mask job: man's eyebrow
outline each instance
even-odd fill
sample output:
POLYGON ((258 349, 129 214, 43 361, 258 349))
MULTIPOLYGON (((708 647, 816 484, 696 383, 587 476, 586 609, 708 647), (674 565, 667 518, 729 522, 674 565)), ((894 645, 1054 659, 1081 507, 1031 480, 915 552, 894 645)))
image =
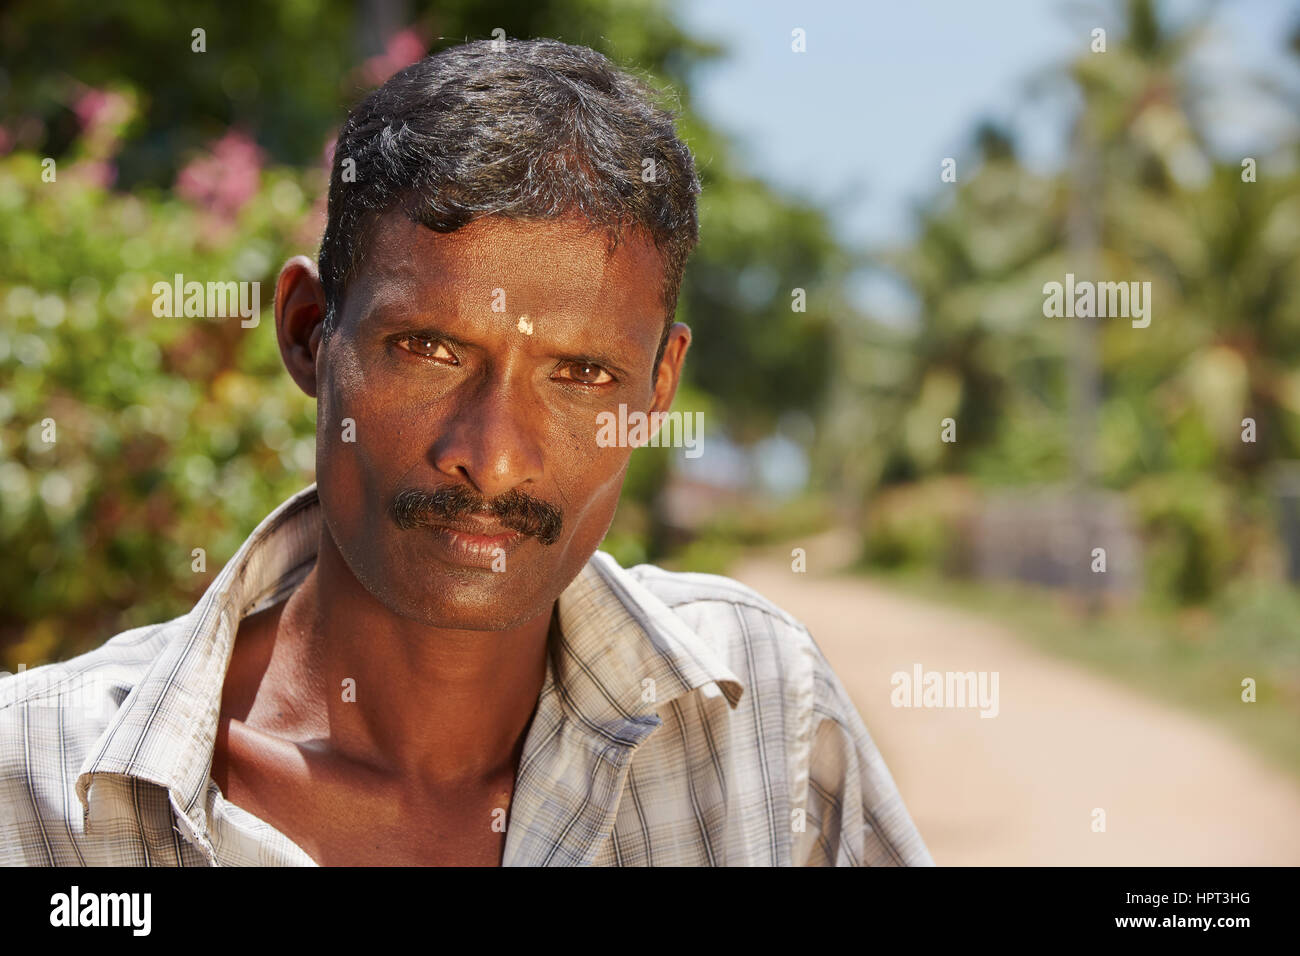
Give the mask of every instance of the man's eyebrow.
POLYGON ((360 318, 361 323, 373 323, 383 328, 402 325, 415 328, 433 321, 433 316, 439 311, 437 307, 426 303, 423 307, 413 309, 408 302, 400 300, 373 301, 360 318))
MULTIPOLYGON (((388 333, 425 334, 451 345, 472 350, 480 350, 484 348, 482 344, 468 341, 449 332, 426 312, 412 314, 397 309, 378 306, 363 316, 363 321, 370 321, 376 324, 380 330, 388 333)), ((595 364, 621 376, 627 374, 625 360, 617 358, 611 353, 598 348, 584 348, 580 350, 557 349, 549 350, 552 357, 562 362, 595 364)))

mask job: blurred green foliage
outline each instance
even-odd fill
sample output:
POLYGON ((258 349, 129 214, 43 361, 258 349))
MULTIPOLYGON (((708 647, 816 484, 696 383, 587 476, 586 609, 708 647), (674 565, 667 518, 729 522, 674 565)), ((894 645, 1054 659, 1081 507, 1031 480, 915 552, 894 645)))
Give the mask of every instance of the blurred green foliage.
POLYGON ((837 520, 828 501, 822 496, 807 494, 781 502, 778 508, 751 500, 740 499, 718 511, 706 527, 659 562, 665 567, 677 571, 717 574, 725 574, 737 559, 767 550, 778 542, 783 545, 776 553, 782 563, 792 559, 790 541, 806 541, 807 536, 825 531, 837 520))
POLYGON ((974 494, 966 482, 953 477, 942 477, 913 486, 905 485, 886 487, 873 500, 872 517, 866 537, 863 556, 867 564, 883 569, 952 571, 963 565, 962 538, 955 531, 968 519, 974 507, 974 494))
POLYGON ((310 196, 320 191, 320 171, 267 170, 255 198, 228 227, 207 220, 205 212, 166 194, 108 193, 71 157, 56 168, 55 182, 42 182, 39 158, 18 152, 0 161, 0 449, 0 582, 10 663, 38 661, 100 640, 119 629, 169 617, 186 609, 272 503, 309 483, 314 467, 314 406, 282 372, 269 309, 273 278, 282 259, 299 248, 310 196), (259 281, 264 310, 257 328, 242 328, 240 319, 155 318, 151 286, 178 273, 188 280, 259 281), (194 547, 206 550, 206 572, 192 571, 194 547))
MULTIPOLYGON (((917 322, 908 329, 855 323, 838 330, 835 408, 824 436, 823 469, 841 488, 870 500, 866 553, 880 566, 936 559, 938 529, 929 518, 930 482, 966 476, 973 489, 1062 483, 1083 474, 1102 487, 1129 493, 1137 507, 1151 593, 1178 602, 1203 602, 1240 575, 1280 566, 1270 472, 1274 463, 1300 457, 1300 150, 1295 140, 1256 157, 1256 181, 1243 181, 1242 157, 1219 157, 1210 149, 1204 94, 1188 59, 1202 23, 1168 26, 1148 0, 1112 4, 1129 22, 1123 36, 1112 30, 1106 54, 1084 53, 1051 81, 1063 101, 1080 104, 1070 168, 1046 177, 1026 169, 1007 134, 988 124, 976 130, 974 154, 960 162, 958 182, 941 186, 923 210, 917 240, 879 255, 877 265, 901 278, 917 297, 917 322), (1079 281, 1151 281, 1151 324, 1135 329, 1126 318, 1046 318, 1043 286, 1072 272, 1079 281), (1094 325, 1098 395, 1094 427, 1081 435, 1071 411, 1071 371, 1085 368, 1076 322, 1094 325), (1096 220, 1095 248, 1073 241, 1071 220, 1081 206, 1096 220), (940 442, 940 421, 950 416, 959 424, 956 442, 940 442), (1245 417, 1256 421, 1256 441, 1241 440, 1245 417), (1094 167, 1092 186, 1077 176, 1080 160, 1094 167)), ((1249 95, 1278 97, 1278 91, 1260 87, 1249 95)))

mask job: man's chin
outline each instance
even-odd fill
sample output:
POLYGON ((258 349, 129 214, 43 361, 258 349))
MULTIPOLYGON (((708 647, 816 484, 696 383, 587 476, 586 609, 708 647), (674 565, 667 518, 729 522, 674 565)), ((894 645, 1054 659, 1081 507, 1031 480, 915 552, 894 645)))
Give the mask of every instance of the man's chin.
POLYGON ((507 579, 505 575, 488 572, 461 572, 438 576, 440 580, 432 582, 428 590, 420 593, 376 595, 390 610, 402 617, 428 627, 475 631, 502 631, 520 627, 541 616, 549 613, 558 595, 535 596, 530 588, 507 579))

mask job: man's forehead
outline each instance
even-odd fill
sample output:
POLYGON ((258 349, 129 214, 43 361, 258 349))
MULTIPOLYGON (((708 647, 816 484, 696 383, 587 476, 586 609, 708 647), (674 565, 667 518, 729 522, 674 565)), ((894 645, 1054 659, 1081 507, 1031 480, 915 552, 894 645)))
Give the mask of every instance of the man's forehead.
POLYGON ((481 218, 451 233, 440 233, 415 223, 399 210, 392 210, 377 220, 358 276, 372 293, 411 294, 434 291, 449 292, 457 296, 498 297, 498 289, 508 298, 546 299, 553 304, 627 304, 650 295, 657 301, 662 283, 662 262, 653 244, 635 231, 626 229, 616 249, 611 250, 609 234, 580 220, 516 220, 499 217, 481 218))

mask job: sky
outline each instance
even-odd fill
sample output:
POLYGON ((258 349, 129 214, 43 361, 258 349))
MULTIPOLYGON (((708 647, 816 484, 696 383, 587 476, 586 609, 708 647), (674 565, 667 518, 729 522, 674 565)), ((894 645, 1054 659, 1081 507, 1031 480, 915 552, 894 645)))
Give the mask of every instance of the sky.
MULTIPOLYGON (((840 0, 682 0, 676 16, 692 34, 721 41, 731 52, 691 78, 695 107, 711 124, 731 134, 752 171, 780 188, 828 208, 838 233, 848 242, 866 245, 904 241, 912 232, 911 208, 939 187, 940 164, 946 156, 958 159, 958 176, 976 123, 987 116, 1012 126, 1027 164, 1042 171, 1061 164, 1069 121, 1068 103, 1054 102, 1027 109, 1024 94, 1029 79, 1088 49, 1094 25, 1122 35, 1122 22, 1112 19, 1118 4, 1085 4, 1036 0, 840 0), (807 53, 791 52, 791 30, 805 29, 807 53)), ((1300 89, 1300 72, 1284 52, 1285 39, 1300 13, 1296 0, 1237 0, 1215 6, 1193 0, 1174 0, 1165 7, 1178 20, 1211 8, 1213 29, 1195 62, 1221 93, 1216 116, 1216 152, 1252 154, 1278 138, 1295 116, 1268 110, 1258 97, 1244 94, 1240 85, 1247 68, 1286 78, 1300 89)), ((906 312, 907 303, 881 279, 861 276, 853 290, 861 306, 884 316, 906 312)))

